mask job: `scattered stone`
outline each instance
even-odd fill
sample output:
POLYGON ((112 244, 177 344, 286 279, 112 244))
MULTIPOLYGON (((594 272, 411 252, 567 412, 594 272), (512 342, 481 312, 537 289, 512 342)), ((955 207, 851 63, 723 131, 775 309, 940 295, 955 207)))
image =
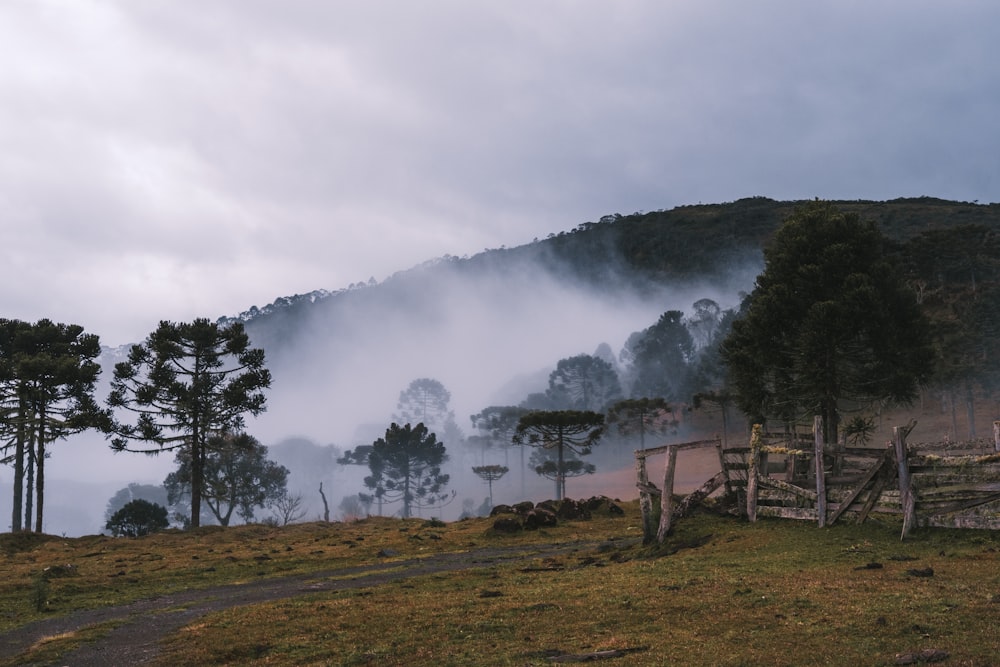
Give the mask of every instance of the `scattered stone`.
POLYGON ((505 533, 515 533, 522 530, 521 522, 517 518, 503 516, 497 519, 496 520, 493 525, 493 529, 498 532, 505 533))
POLYGON ((480 598, 494 598, 503 596, 503 593, 501 591, 493 590, 482 590, 479 595, 480 598))
POLYGON ((883 569, 883 564, 876 562, 870 562, 865 565, 856 567, 853 569, 858 570, 870 570, 883 569))
POLYGON ((948 659, 951 655, 946 651, 935 649, 924 649, 920 651, 913 651, 896 654, 894 664, 899 665, 910 665, 924 663, 934 663, 941 662, 948 659))
POLYGON ((928 567, 921 569, 911 569, 907 570, 907 574, 911 576, 918 577, 934 577, 934 571, 932 567, 928 567))
POLYGON ((524 515, 531 511, 531 510, 535 509, 534 503, 530 501, 523 501, 515 504, 512 508, 514 512, 520 515, 524 515))
POLYGON ((529 530, 534 530, 543 527, 550 527, 558 525, 558 520, 555 514, 552 512, 540 507, 536 507, 530 511, 524 516, 523 525, 524 529, 529 530))
POLYGON ((393 549, 386 548, 381 550, 377 554, 377 556, 383 558, 389 558, 394 557, 399 555, 399 552, 393 549))
POLYGON ((509 505, 501 504, 493 507, 490 513, 490 517, 496 516, 500 514, 516 514, 514 508, 509 505))

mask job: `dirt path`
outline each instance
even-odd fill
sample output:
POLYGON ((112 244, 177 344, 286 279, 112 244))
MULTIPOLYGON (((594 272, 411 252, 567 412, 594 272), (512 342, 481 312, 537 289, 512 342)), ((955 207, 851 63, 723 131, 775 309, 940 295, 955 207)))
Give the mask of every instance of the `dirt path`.
POLYGON ((158 657, 160 641, 201 616, 226 609, 317 592, 371 587, 407 578, 449 571, 485 567, 506 562, 555 556, 597 549, 599 542, 583 542, 560 545, 541 546, 537 545, 482 549, 466 552, 436 554, 424 558, 380 563, 263 580, 252 583, 185 591, 124 605, 83 611, 33 623, 9 632, 0 639, 0 659, 8 659, 23 653, 40 640, 62 634, 75 632, 100 623, 112 622, 120 624, 102 637, 61 656, 55 664, 73 667, 112 667, 148 664, 158 657))

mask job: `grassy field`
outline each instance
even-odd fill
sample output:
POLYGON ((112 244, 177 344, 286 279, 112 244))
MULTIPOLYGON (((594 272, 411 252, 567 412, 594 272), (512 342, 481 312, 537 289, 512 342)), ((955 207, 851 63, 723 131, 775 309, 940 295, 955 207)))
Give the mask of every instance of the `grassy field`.
MULTIPOLYGON (((307 524, 276 528, 252 526, 162 534, 134 540, 104 537, 0 536, 0 632, 7 633, 31 621, 172 592, 240 582, 251 584, 290 574, 323 572, 321 579, 337 578, 337 571, 351 566, 518 545, 528 554, 524 560, 472 564, 468 569, 415 577, 342 591, 301 592, 281 600, 231 608, 201 617, 165 638, 158 665, 546 665, 617 649, 624 654, 607 665, 894 665, 900 654, 933 649, 947 654, 946 665, 1000 665, 1000 533, 923 529, 901 543, 897 525, 877 521, 819 529, 808 523, 772 520, 754 523, 705 511, 683 520, 663 547, 641 546, 637 503, 626 503, 625 517, 599 517, 512 536, 493 533, 488 518, 446 524, 423 520, 370 519, 348 524, 307 524), (532 558, 533 549, 552 544, 578 545, 574 550, 553 558, 532 558)), ((58 664, 59 654, 110 629, 102 626, 40 641, 31 651, 0 664, 58 664)))

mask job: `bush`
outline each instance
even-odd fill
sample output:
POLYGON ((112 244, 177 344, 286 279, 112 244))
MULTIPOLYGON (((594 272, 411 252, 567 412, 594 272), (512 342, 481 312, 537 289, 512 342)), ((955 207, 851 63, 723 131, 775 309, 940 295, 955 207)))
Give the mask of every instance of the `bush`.
POLYGON ((167 528, 169 525, 167 508, 140 498, 128 503, 115 513, 107 523, 106 528, 111 531, 113 536, 136 537, 143 536, 167 528))

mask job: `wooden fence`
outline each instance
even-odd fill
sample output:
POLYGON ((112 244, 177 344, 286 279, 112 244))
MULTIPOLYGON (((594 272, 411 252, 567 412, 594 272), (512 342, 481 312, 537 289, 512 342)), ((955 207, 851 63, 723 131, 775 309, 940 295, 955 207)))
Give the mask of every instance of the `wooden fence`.
POLYGON ((831 525, 846 515, 861 523, 876 512, 902 518, 902 538, 916 525, 1000 530, 1000 421, 994 423, 994 437, 990 447, 977 449, 907 444, 908 427, 893 428, 893 440, 881 448, 834 446, 825 448, 822 438, 820 419, 816 418, 812 435, 766 434, 755 425, 748 446, 724 447, 719 439, 665 445, 635 452, 636 471, 643 522, 644 540, 663 542, 673 523, 722 486, 739 513, 753 521, 762 516, 816 521, 820 527, 831 525), (672 493, 678 450, 714 446, 719 454, 720 471, 691 494, 679 500, 672 493), (647 458, 666 453, 661 489, 648 480, 647 458))

